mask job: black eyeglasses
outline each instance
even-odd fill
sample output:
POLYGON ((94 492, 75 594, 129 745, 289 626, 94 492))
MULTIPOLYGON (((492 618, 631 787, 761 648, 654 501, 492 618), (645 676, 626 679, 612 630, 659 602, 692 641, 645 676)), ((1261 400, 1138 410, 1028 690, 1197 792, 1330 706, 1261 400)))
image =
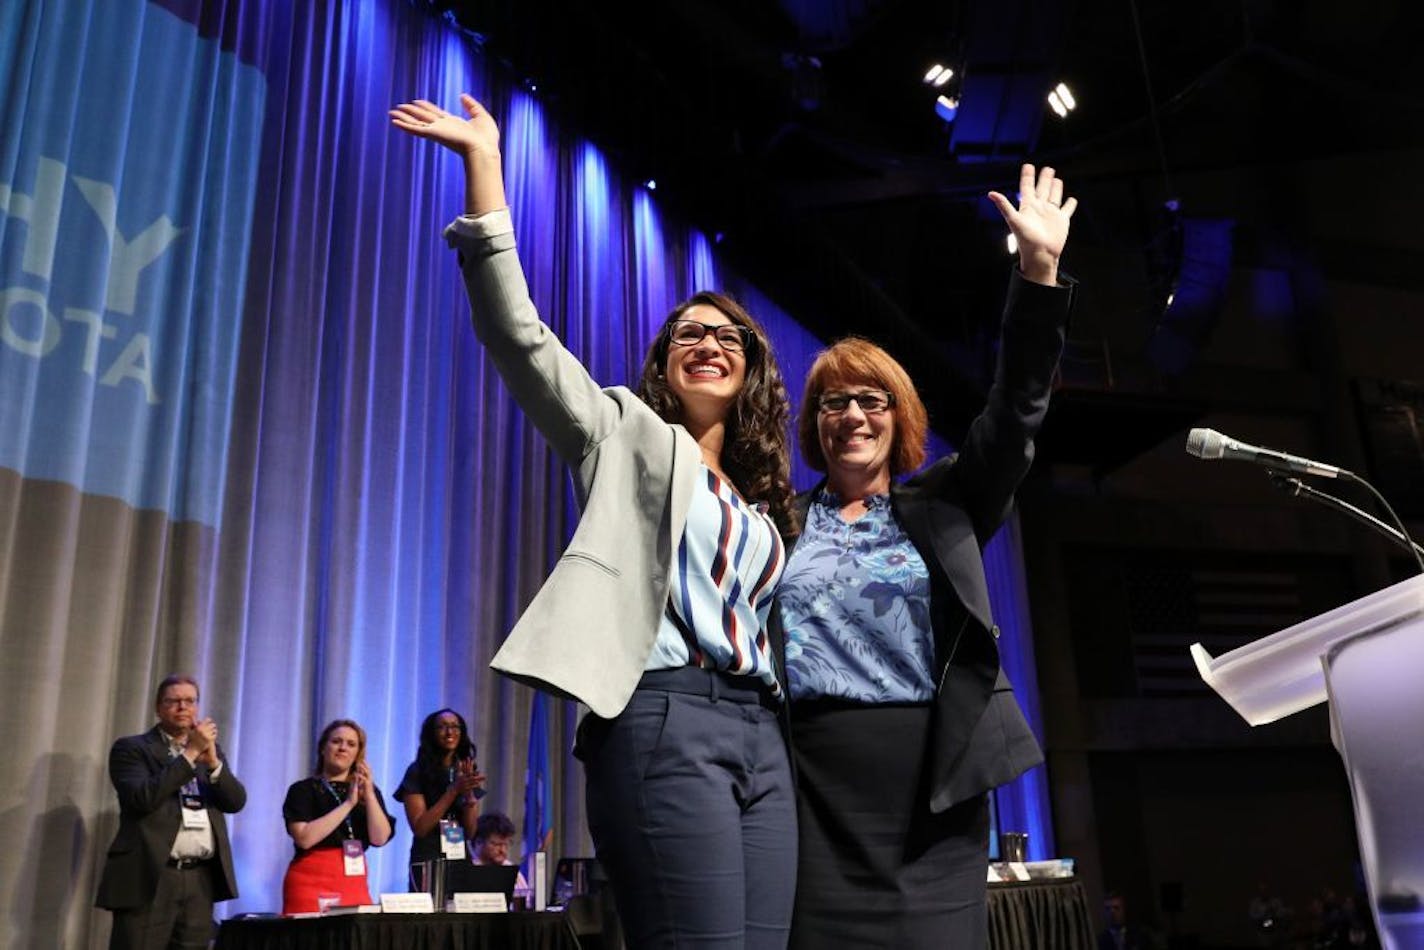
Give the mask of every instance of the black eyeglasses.
POLYGON ((853 401, 865 414, 876 414, 894 406, 896 401, 893 393, 881 390, 866 390, 857 393, 829 392, 821 394, 816 401, 818 411, 827 414, 838 414, 844 412, 853 401))
POLYGON ((728 352, 742 352, 750 346, 755 337, 753 332, 750 328, 734 324, 711 325, 689 320, 675 320, 668 327, 668 337, 670 344, 678 346, 694 346, 700 343, 709 333, 713 335, 719 345, 728 352))

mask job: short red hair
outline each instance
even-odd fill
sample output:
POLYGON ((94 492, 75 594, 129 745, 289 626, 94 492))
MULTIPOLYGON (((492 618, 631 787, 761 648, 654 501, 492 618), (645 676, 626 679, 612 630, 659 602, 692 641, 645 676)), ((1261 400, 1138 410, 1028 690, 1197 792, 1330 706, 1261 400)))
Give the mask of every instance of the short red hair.
POLYGON ((808 374, 798 418, 798 438, 804 459, 815 471, 826 472, 827 464, 821 449, 817 425, 819 396, 835 387, 874 387, 890 392, 894 398, 895 435, 890 461, 892 475, 915 471, 925 463, 928 413, 907 372, 888 352, 868 340, 858 337, 848 337, 838 341, 817 356, 808 374))

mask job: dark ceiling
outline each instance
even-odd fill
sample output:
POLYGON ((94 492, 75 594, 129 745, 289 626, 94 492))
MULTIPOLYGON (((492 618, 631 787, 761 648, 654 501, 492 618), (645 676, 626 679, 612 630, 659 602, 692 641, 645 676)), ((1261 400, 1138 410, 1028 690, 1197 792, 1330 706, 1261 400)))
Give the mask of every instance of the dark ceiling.
MULTIPOLYGON (((1013 188, 1019 162, 1053 163, 1081 187, 1130 180, 1147 208, 1170 196, 1172 175, 1420 143, 1424 138, 1424 85, 1412 59, 1420 34, 1411 0, 1170 0, 1042 0, 664 0, 654 3, 569 3, 552 0, 429 0, 479 35, 486 51, 524 78, 563 122, 598 143, 628 176, 656 179, 660 203, 714 235, 741 271, 824 337, 853 331, 879 338, 904 355, 933 405, 976 407, 990 357, 1007 265, 1002 224, 982 196, 990 188, 1013 188), (1061 79, 1073 88, 1080 106, 1064 121, 1047 109, 1045 94, 1061 79), (951 86, 931 91, 921 77, 936 60, 957 69, 951 86), (943 91, 959 97, 959 112, 952 126, 935 115, 934 98, 943 91)), ((1136 248, 1148 243, 1151 214, 1125 217, 1089 212, 1075 219, 1074 243, 1136 248)), ((940 412, 952 431, 968 414, 940 412)))

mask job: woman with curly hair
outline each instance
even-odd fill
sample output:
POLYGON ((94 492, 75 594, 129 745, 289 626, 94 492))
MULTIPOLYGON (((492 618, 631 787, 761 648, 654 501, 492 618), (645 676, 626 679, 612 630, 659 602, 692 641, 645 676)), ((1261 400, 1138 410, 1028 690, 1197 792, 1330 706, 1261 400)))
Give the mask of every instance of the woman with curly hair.
POLYGON ((592 712, 580 723, 576 754, 585 764, 588 821, 598 857, 608 872, 630 946, 783 947, 788 936, 795 879, 795 808, 786 745, 777 718, 785 697, 766 620, 784 559, 780 532, 791 527, 786 393, 765 333, 741 306, 721 293, 700 292, 670 312, 650 346, 636 394, 623 387, 602 389, 538 317, 518 261, 500 165, 498 128, 488 112, 467 94, 459 118, 422 99, 391 110, 394 127, 449 148, 462 158, 466 177, 465 212, 444 233, 460 257, 476 335, 524 411, 573 470, 583 512, 569 546, 493 661, 494 668, 516 679, 587 704, 592 712))
POLYGON ((407 769, 394 795, 404 806, 413 837, 410 855, 410 865, 442 857, 442 822, 455 822, 463 831, 464 841, 473 840, 480 811, 479 801, 484 795, 485 776, 477 771, 476 750, 463 717, 453 709, 443 708, 426 716, 420 729, 417 756, 407 769))

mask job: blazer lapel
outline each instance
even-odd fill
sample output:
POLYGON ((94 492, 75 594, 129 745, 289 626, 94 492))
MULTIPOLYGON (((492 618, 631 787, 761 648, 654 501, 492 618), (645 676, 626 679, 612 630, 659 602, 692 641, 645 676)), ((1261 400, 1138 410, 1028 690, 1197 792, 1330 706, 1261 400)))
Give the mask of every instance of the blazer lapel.
POLYGON ((912 543, 921 554, 933 552, 943 568, 947 566, 934 543, 934 539, 929 530, 928 506, 921 492, 897 484, 892 486, 890 494, 892 510, 900 527, 906 532, 912 543))
POLYGON ((158 772, 165 768, 169 759, 169 741, 159 726, 155 725, 146 736, 146 747, 149 754, 154 761, 158 772))

